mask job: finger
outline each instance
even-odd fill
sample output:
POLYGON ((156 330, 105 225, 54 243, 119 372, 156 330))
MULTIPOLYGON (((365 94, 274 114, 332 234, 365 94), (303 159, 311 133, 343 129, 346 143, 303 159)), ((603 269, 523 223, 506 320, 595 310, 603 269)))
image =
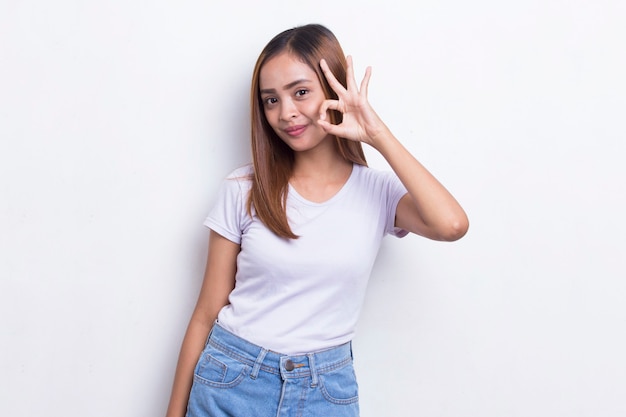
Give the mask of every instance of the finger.
POLYGON ((352 56, 348 55, 346 58, 347 67, 346 70, 346 76, 347 90, 350 91, 356 91, 356 80, 354 74, 354 69, 352 56))
POLYGON ((328 83, 331 87, 338 95, 346 90, 342 84, 338 81, 330 69, 325 59, 320 60, 320 66, 325 77, 328 83))
POLYGON ((371 66, 368 66, 365 71, 365 75, 361 83, 360 89, 360 93, 364 95, 366 99, 368 95, 368 89, 369 83, 371 76, 371 70, 372 72, 371 66))
POLYGON ((319 114, 321 120, 326 120, 327 111, 330 110, 334 110, 341 111, 340 104, 338 100, 325 100, 321 105, 320 107, 319 114))
POLYGON ((343 137, 345 133, 344 129, 339 125, 334 125, 324 120, 318 120, 318 124, 326 133, 340 137, 343 137))

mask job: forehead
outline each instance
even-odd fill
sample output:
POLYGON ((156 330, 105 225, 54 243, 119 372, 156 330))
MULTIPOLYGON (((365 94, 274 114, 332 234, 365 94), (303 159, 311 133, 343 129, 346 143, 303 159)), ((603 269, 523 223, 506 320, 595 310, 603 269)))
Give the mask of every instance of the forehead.
POLYGON ((297 57, 286 52, 284 52, 266 61, 261 68, 259 75, 259 85, 260 89, 281 89, 290 83, 297 80, 307 80, 313 82, 319 83, 317 73, 297 57))

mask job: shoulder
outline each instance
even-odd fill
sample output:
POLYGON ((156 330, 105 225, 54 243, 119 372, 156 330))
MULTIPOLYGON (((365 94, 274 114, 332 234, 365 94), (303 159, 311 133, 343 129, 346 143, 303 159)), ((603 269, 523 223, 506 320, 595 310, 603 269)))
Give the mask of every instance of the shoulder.
POLYGON ((359 183, 371 187, 379 187, 397 181, 396 175, 391 171, 385 171, 361 165, 355 164, 353 169, 355 170, 355 177, 359 183))
POLYGON ((218 193, 218 201, 222 201, 224 203, 228 201, 242 201, 252 187, 252 174, 253 172, 251 163, 249 164, 235 169, 223 178, 218 193))
POLYGON ((382 170, 363 166, 355 165, 355 174, 357 186, 360 191, 367 193, 372 196, 383 197, 382 200, 391 203, 393 206, 407 192, 405 187, 394 172, 389 170, 382 170))
POLYGON ((235 180, 244 182, 248 181, 248 182, 252 180, 253 172, 253 167, 251 163, 246 165, 242 166, 235 169, 226 176, 226 180, 235 180))
POLYGON ((241 191, 246 191, 250 189, 252 185, 253 171, 252 164, 248 164, 237 168, 230 172, 225 178, 223 183, 223 187, 231 189, 237 189, 241 191))

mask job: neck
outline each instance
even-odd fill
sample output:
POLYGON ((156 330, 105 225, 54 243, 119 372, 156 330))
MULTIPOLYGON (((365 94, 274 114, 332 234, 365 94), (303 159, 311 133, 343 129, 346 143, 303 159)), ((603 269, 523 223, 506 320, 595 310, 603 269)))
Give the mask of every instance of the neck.
POLYGON ((346 160, 341 156, 334 140, 328 138, 326 146, 322 146, 303 152, 296 152, 292 174, 294 178, 300 177, 319 178, 332 178, 338 176, 343 177, 346 171, 350 171, 352 166, 351 162, 346 160))

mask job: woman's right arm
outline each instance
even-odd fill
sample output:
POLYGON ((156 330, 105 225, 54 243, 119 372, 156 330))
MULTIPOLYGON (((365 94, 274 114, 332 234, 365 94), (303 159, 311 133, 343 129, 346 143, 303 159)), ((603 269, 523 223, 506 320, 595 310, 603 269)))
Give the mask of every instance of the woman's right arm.
POLYGON ((187 404, 193 380, 194 368, 205 345, 206 339, 221 308, 228 304, 228 296, 235 286, 236 258, 240 250, 240 246, 211 230, 209 240, 209 249, 206 269, 202 286, 197 303, 189 323, 182 345, 178 361, 171 395, 166 417, 183 417, 186 413, 187 404))

